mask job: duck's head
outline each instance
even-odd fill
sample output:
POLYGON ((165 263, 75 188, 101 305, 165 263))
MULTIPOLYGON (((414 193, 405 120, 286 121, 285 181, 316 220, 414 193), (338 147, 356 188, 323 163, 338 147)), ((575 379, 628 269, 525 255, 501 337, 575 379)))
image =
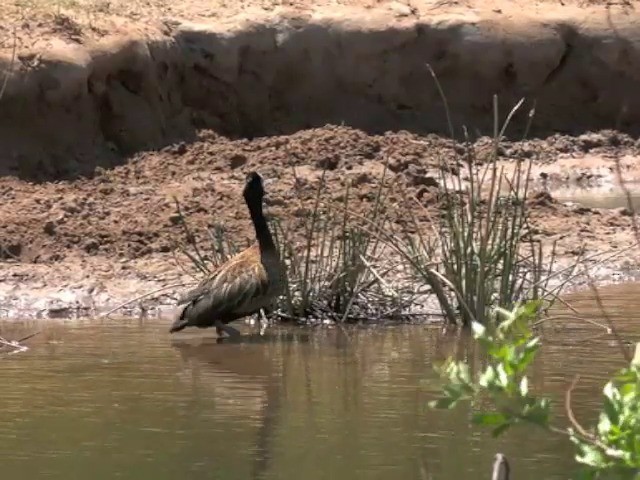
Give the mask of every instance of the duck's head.
POLYGON ((243 195, 245 199, 248 203, 255 202, 261 202, 265 194, 264 190, 263 181, 262 177, 255 171, 252 171, 247 174, 244 188, 243 195))

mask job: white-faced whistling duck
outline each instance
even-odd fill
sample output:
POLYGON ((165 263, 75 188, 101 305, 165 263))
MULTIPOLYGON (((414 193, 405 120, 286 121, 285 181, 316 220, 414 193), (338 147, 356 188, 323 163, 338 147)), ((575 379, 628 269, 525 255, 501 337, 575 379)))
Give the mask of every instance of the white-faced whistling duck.
POLYGON ((170 332, 177 332, 189 326, 204 328, 215 326, 217 332, 220 336, 223 331, 232 336, 238 336, 240 332, 226 324, 237 319, 255 314, 272 302, 275 297, 282 293, 284 270, 263 212, 264 187, 261 176, 255 172, 250 172, 247 176, 243 194, 255 231, 257 242, 219 266, 204 281, 180 300, 179 305, 185 305, 180 314, 171 327, 170 332))

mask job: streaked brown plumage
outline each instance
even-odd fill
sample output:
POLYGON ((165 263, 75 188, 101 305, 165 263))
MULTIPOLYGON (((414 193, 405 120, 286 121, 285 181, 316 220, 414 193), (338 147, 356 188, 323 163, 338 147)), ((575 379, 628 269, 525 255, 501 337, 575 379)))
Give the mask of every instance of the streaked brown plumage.
POLYGON ((238 331, 226 325, 234 320, 254 314, 270 304, 282 291, 283 267, 263 213, 262 204, 264 193, 262 179, 256 172, 250 172, 247 176, 243 195, 251 216, 258 242, 236 255, 220 266, 193 290, 186 295, 178 304, 186 304, 170 329, 171 333, 179 331, 189 326, 204 328, 215 326, 219 335, 224 331, 231 335, 239 335, 238 331))

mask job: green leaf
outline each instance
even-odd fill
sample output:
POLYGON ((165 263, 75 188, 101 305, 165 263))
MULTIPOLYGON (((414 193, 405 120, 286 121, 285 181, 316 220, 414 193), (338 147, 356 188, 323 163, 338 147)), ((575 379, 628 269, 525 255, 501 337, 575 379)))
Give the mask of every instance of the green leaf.
POLYGON ((500 385, 505 388, 507 388, 509 384, 509 377, 505 369, 505 368, 504 364, 499 364, 497 368, 497 372, 500 385))
POLYGON ((515 316, 515 309, 513 312, 505 309, 499 306, 495 306, 493 309, 496 316, 502 316, 506 319, 503 322, 507 321, 511 319, 515 316))
POLYGON ((523 353, 518 366, 518 373, 522 372, 532 364, 538 349, 532 349, 530 350, 525 350, 523 353))
POLYGON ((491 426, 500 425, 508 421, 507 417, 503 414, 498 412, 494 412, 490 413, 477 413, 473 415, 472 420, 474 424, 486 426, 491 426))
POLYGON ((467 384, 471 383, 470 371, 468 365, 464 363, 460 363, 458 366, 458 374, 457 376, 461 383, 467 384))
POLYGON ((602 435, 606 435, 610 430, 612 426, 610 418, 608 414, 604 413, 602 413, 599 417, 599 421, 597 427, 598 432, 602 437, 602 435))
POLYGON ((493 366, 490 365, 480 376, 478 382, 481 387, 488 388, 496 383, 497 374, 493 366))
POLYGON ((611 381, 607 383, 603 389, 603 393, 605 397, 612 401, 614 403, 618 402, 617 401, 620 397, 620 395, 617 389, 614 384, 611 381))
POLYGON ((462 398, 464 395, 461 385, 453 383, 449 383, 449 384, 444 385, 443 390, 447 397, 458 399, 462 398))
POLYGON ((640 366, 640 342, 637 342, 635 346, 634 356, 632 360, 631 365, 636 366, 640 366))
POLYGON ((544 302, 540 299, 536 300, 531 300, 526 303, 522 306, 518 315, 528 320, 534 319, 543 303, 544 302))
POLYGON ((492 343, 490 347, 487 349, 487 353, 497 361, 502 361, 508 359, 510 351, 508 345, 503 345, 492 343))
POLYGON ((584 468, 580 470, 573 476, 574 480, 596 480, 598 477, 598 471, 592 468, 584 468))
POLYGON ((473 321, 471 327, 472 325, 472 330, 475 338, 479 338, 484 337, 486 331, 486 327, 482 324, 478 322, 474 321, 473 321))
POLYGON ((607 463, 606 458, 601 451, 597 448, 589 444, 584 443, 580 445, 580 452, 576 456, 576 461, 580 463, 594 467, 601 468, 606 467, 607 463))
POLYGON ((532 404, 526 408, 523 415, 525 419, 534 424, 541 427, 545 428, 549 425, 550 405, 549 400, 545 398, 538 400, 533 399, 532 404))
POLYGON ((617 382, 621 382, 626 383, 635 382, 638 377, 637 373, 635 369, 631 369, 625 368, 618 372, 614 377, 617 382))
POLYGON ((629 382, 621 385, 619 388, 620 393, 623 399, 634 398, 637 394, 637 389, 635 383, 629 382))
POLYGON ((492 437, 496 438, 506 431, 507 429, 511 427, 512 423, 511 425, 510 421, 499 426, 492 431, 492 437))
POLYGON ((528 340, 525 346, 525 351, 533 350, 537 350, 539 347, 540 341, 540 337, 535 337, 529 340, 528 340))
POLYGON ((525 376, 521 378, 520 387, 520 393, 522 397, 526 397, 528 393, 528 380, 526 376, 525 376))
MULTIPOLYGON (((618 424, 620 419, 620 415, 613 401, 611 401, 609 397, 605 397, 603 404, 604 413, 608 421, 612 424, 618 424)), ((605 429, 608 430, 608 427, 605 429)))
POLYGON ((452 409, 456 404, 458 400, 457 398, 447 397, 442 398, 428 402, 429 407, 433 409, 452 409))

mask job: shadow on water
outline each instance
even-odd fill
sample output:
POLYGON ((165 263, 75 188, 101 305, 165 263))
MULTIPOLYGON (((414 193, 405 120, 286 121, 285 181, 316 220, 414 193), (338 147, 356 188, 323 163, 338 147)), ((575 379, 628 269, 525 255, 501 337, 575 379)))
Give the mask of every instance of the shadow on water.
MULTIPOLYGON (((32 339, 30 351, 2 359, 3 372, 0 401, 0 449, 3 453, 3 474, 10 478, 82 479, 89 470, 94 479, 265 479, 376 479, 421 478, 421 471, 430 479, 488 478, 494 454, 499 450, 508 456, 517 480, 564 479, 572 472, 574 451, 565 437, 518 427, 498 440, 469 424, 472 411, 468 405, 451 412, 433 412, 425 407, 440 387, 432 365, 450 355, 467 359, 476 370, 482 366, 477 348, 463 335, 443 335, 438 327, 415 326, 349 329, 348 339, 339 329, 271 328, 264 337, 247 331, 240 341, 217 340, 214 333, 203 331, 167 336, 165 324, 155 321, 110 321, 79 323, 50 322, 0 322, 0 334, 14 338, 41 328, 42 333, 32 339)), ((563 394, 577 372, 582 378, 573 396, 575 413, 583 424, 590 425, 601 402, 601 391, 606 378, 624 363, 615 342, 596 325, 568 317, 564 311, 553 312, 562 319, 544 324, 545 345, 530 375, 530 389, 544 392, 552 398, 555 423, 565 426, 563 394)), ((640 339, 638 283, 602 288, 602 299, 621 332, 630 342, 640 339)), ((566 299, 587 318, 602 320, 590 292, 577 292, 566 299)))
POLYGON ((310 334, 303 332, 280 332, 276 334, 261 335, 257 334, 245 335, 238 339, 230 338, 196 339, 186 340, 182 339, 172 340, 171 345, 178 350, 184 363, 195 363, 215 373, 227 372, 240 377, 244 376, 255 379, 263 385, 265 392, 265 397, 260 415, 261 423, 256 435, 251 474, 251 479, 263 479, 269 468, 275 434, 280 416, 282 391, 287 378, 287 366, 286 362, 278 370, 265 354, 266 344, 282 343, 290 347, 293 342, 308 343, 310 334), (241 350, 235 347, 242 344, 241 350))

